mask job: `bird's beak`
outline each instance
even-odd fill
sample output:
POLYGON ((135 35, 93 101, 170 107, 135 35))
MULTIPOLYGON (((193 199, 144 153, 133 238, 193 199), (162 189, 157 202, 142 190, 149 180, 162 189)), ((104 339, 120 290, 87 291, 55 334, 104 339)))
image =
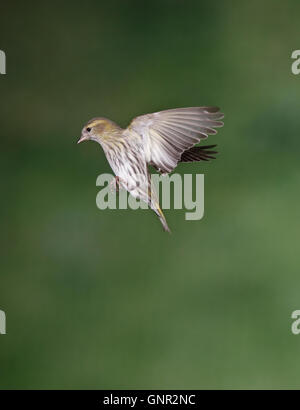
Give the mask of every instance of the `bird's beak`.
POLYGON ((88 139, 86 136, 84 136, 80 137, 81 138, 77 141, 77 145, 78 144, 88 139))

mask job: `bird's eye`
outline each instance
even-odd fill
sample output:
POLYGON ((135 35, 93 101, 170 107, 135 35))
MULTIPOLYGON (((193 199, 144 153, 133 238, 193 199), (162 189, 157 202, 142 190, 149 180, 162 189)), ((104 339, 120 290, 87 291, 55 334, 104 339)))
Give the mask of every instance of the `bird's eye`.
POLYGON ((89 127, 85 129, 87 130, 85 131, 90 132, 91 130, 91 128, 89 127))

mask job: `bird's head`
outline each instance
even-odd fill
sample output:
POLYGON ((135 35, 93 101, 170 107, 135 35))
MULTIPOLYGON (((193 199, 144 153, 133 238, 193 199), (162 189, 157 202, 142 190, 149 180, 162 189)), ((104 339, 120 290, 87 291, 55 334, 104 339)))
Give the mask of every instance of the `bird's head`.
POLYGON ((83 127, 80 138, 77 143, 80 143, 84 141, 91 140, 101 143, 104 140, 113 136, 117 132, 121 130, 119 126, 112 121, 108 119, 104 118, 93 118, 83 127))

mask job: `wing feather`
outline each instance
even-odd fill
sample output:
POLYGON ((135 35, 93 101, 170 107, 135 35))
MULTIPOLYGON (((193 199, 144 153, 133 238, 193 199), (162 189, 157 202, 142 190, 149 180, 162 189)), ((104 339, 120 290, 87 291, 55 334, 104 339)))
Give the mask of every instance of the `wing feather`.
POLYGON ((136 117, 125 131, 126 132, 134 131, 142 137, 146 156, 147 163, 151 164, 162 173, 169 173, 176 167, 181 158, 183 152, 197 144, 200 140, 205 139, 212 134, 217 134, 215 128, 222 127, 223 123, 221 120, 224 116, 217 107, 192 107, 186 108, 172 109, 136 117))

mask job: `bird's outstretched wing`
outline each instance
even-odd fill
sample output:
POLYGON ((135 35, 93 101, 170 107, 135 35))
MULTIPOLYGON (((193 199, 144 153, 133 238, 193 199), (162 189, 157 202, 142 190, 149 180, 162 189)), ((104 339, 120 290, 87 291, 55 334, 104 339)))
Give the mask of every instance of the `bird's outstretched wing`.
POLYGON ((142 136, 146 157, 147 163, 152 165, 162 173, 168 173, 172 171, 180 160, 183 152, 187 150, 209 135, 217 132, 214 128, 223 126, 223 122, 219 120, 224 117, 217 107, 192 107, 186 108, 172 109, 136 117, 131 123, 127 129, 129 131, 134 131, 142 136))

